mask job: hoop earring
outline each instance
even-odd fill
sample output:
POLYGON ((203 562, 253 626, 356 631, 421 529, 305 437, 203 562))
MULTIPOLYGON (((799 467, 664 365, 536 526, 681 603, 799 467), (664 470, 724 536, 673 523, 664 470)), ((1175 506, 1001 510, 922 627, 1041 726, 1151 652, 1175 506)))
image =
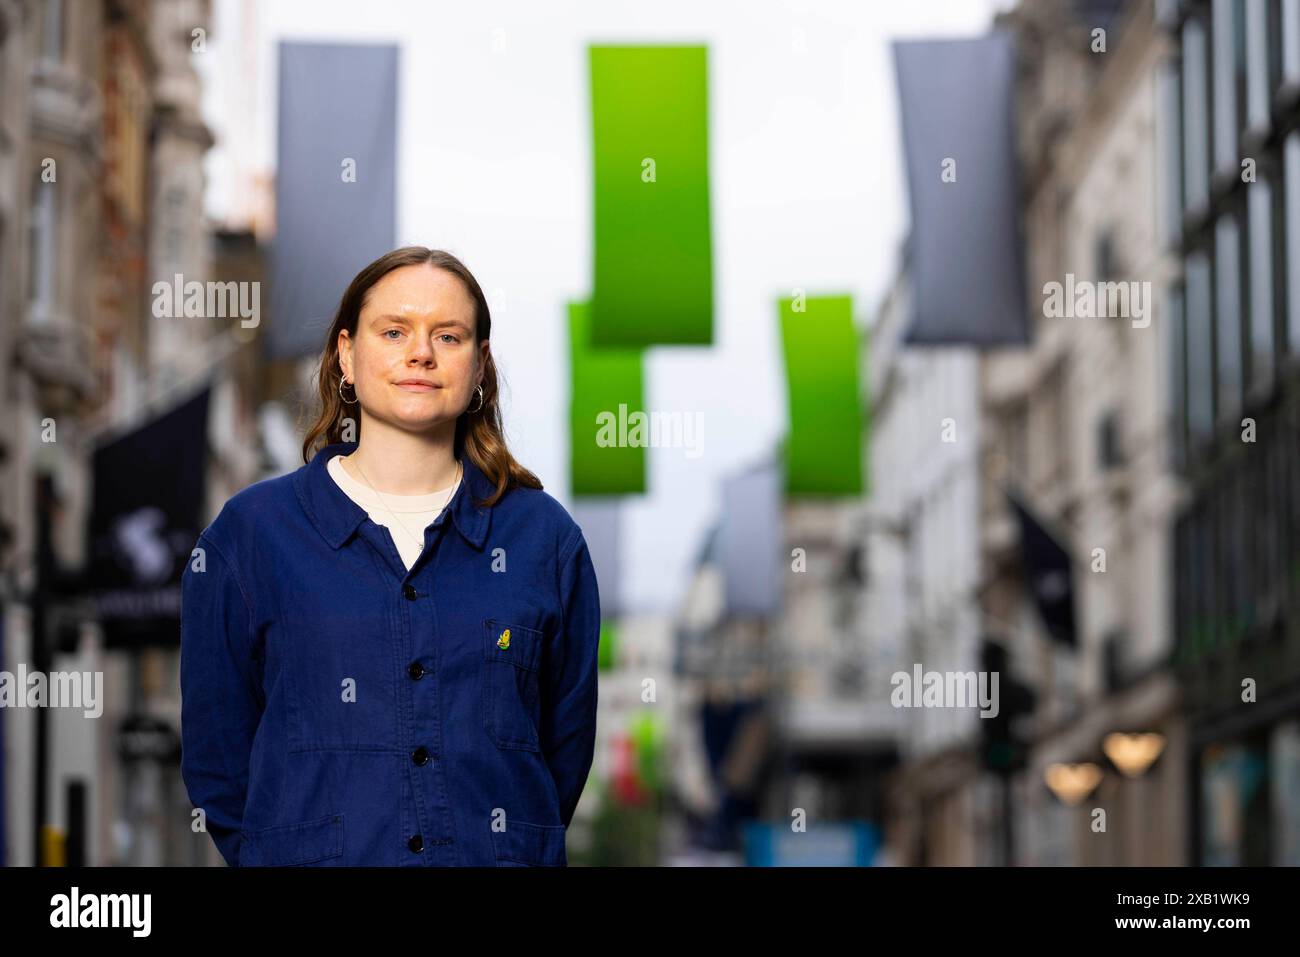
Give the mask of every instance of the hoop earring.
POLYGON ((479 404, 478 408, 472 409, 466 409, 467 413, 476 413, 482 410, 484 398, 484 391, 481 385, 475 386, 479 400, 479 404))
POLYGON ((348 384, 345 379, 340 378, 339 392, 341 400, 346 404, 355 404, 359 401, 356 397, 355 385, 353 387, 354 395, 354 399, 349 401, 343 393, 343 385, 348 384))

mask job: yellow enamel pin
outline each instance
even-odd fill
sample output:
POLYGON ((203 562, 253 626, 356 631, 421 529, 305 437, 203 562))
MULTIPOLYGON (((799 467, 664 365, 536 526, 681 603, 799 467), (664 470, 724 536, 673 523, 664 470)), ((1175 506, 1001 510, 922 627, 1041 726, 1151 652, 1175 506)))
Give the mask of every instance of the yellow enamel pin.
POLYGON ((510 629, 506 628, 501 634, 497 641, 497 646, 502 649, 508 649, 510 641, 510 629))

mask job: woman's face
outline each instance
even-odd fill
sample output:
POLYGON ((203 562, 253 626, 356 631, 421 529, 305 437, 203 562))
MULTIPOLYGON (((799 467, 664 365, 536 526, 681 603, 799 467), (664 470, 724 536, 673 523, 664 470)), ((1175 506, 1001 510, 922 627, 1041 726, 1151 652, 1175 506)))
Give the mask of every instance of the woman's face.
POLYGON ((454 273, 425 263, 395 268, 371 287, 361 310, 355 338, 346 329, 339 332, 338 349, 345 378, 354 384, 357 398, 366 415, 411 431, 424 431, 440 422, 453 421, 469 407, 476 386, 481 382, 489 344, 485 339, 476 347, 473 299, 454 273))

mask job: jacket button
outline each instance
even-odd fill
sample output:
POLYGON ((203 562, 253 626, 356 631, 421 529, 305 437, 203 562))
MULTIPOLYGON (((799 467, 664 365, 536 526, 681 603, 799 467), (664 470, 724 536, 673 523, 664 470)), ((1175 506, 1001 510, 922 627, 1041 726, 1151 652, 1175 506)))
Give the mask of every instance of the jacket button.
POLYGON ((411 664, 408 669, 409 676, 414 680, 418 680, 423 676, 425 672, 421 664, 418 661, 411 664))
POLYGON ((418 853, 423 850, 423 842, 421 834, 416 834, 409 839, 408 846, 412 852, 418 853))
POLYGON ((427 763, 429 759, 429 754, 426 748, 422 746, 416 749, 412 754, 412 759, 414 763, 421 766, 427 763))
POLYGON ((414 601, 418 597, 418 593, 414 587, 409 583, 405 583, 403 586, 403 595, 408 600, 414 601))

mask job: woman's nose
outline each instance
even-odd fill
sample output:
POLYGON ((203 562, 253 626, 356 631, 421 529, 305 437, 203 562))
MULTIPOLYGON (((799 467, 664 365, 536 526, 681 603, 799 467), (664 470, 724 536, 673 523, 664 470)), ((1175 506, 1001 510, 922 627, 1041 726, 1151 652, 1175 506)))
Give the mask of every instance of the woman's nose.
POLYGON ((417 361, 423 363, 436 362, 436 353, 432 345, 428 340, 421 337, 413 337, 411 350, 408 356, 408 361, 417 361))

